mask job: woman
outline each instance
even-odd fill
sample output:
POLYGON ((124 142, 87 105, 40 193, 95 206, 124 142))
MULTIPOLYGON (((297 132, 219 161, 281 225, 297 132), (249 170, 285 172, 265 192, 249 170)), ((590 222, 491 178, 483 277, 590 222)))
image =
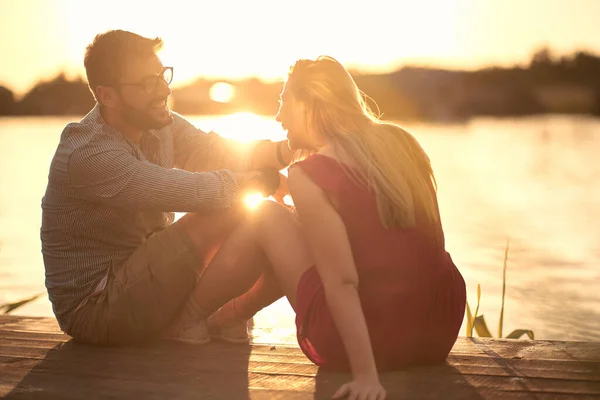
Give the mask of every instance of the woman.
POLYGON ((277 119, 288 133, 289 147, 313 154, 289 168, 288 183, 298 217, 280 208, 263 213, 256 224, 271 224, 270 237, 257 237, 257 242, 271 264, 279 286, 267 272, 247 293, 228 303, 210 317, 208 323, 210 330, 216 332, 237 325, 277 298, 284 291, 296 313, 297 337, 302 350, 316 365, 335 370, 351 370, 354 380, 340 388, 336 394, 378 399, 386 395, 378 380, 378 371, 397 369, 410 364, 443 362, 454 344, 463 319, 466 299, 464 281, 445 249, 435 188, 435 181, 429 158, 414 137, 394 124, 378 120, 370 111, 351 75, 332 57, 320 57, 316 60, 300 60, 291 69, 282 93, 277 119))

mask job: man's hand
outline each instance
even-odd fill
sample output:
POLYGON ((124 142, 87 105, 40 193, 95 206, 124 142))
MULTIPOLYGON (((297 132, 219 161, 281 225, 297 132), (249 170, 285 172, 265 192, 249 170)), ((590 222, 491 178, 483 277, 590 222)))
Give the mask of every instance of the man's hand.
POLYGON ((237 172, 232 173, 238 184, 239 191, 242 196, 249 193, 256 192, 261 194, 265 197, 276 194, 281 183, 281 175, 277 170, 271 169, 264 169, 259 171, 237 172))
POLYGON ((241 194, 246 194, 249 192, 262 192, 263 188, 263 185, 261 173, 258 171, 249 171, 247 172, 233 172, 232 174, 238 185, 239 190, 241 194))

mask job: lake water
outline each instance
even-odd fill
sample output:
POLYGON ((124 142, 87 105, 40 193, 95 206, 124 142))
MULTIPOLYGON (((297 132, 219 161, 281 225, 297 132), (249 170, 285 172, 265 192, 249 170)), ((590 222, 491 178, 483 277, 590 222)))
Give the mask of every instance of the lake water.
MULTIPOLYGON (((484 314, 492 332, 496 336, 501 299, 503 258, 506 239, 510 238, 505 309, 504 335, 517 328, 533 329, 538 339, 599 341, 600 337, 600 120, 582 117, 558 116, 543 116, 520 119, 479 119, 456 125, 414 124, 405 125, 420 141, 430 156, 438 180, 440 208, 446 236, 447 248, 466 279, 469 301, 474 310, 477 283, 481 284, 482 292, 480 314, 484 314)), ((0 118, 0 305, 44 291, 44 271, 40 249, 39 230, 41 215, 41 201, 45 188, 49 164, 64 125, 79 118, 20 117, 16 118, 0 118)), ((190 118, 198 127, 241 140, 258 138, 281 139, 285 135, 274 119, 248 114, 236 114, 227 116, 190 118)), ((261 337, 264 342, 293 341, 294 331, 293 314, 288 304, 283 299, 262 311, 255 319, 256 326, 269 328, 261 337)), ((45 295, 16 311, 15 315, 52 316, 51 305, 45 295)))

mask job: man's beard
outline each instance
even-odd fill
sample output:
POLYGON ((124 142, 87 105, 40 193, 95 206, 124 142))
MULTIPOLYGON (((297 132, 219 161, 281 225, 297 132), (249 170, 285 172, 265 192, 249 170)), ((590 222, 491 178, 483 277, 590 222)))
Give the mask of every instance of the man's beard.
POLYGON ((128 104, 124 103, 120 112, 121 118, 129 124, 140 130, 158 130, 172 123, 173 119, 171 112, 167 108, 168 118, 161 120, 156 119, 144 111, 139 110, 133 107, 128 104))

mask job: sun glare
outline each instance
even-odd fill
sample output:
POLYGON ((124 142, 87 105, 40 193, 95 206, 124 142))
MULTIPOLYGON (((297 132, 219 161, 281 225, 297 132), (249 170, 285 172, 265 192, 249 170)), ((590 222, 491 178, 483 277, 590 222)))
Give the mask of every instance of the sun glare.
POLYGON ((216 82, 211 86, 209 95, 212 100, 218 102, 222 103, 226 103, 230 102, 233 98, 235 94, 235 87, 228 83, 224 82, 216 82))
POLYGON ((252 209, 256 208, 263 200, 263 196, 259 193, 253 193, 248 195, 244 198, 244 202, 247 208, 252 209))

